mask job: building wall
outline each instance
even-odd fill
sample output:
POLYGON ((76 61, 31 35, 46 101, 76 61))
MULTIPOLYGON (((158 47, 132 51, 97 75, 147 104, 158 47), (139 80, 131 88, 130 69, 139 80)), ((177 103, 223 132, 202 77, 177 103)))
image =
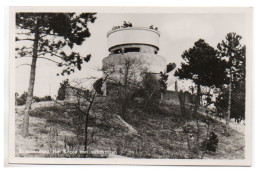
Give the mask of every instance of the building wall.
POLYGON ((107 57, 104 58, 102 62, 103 63, 103 67, 106 67, 110 65, 114 65, 119 68, 120 68, 120 65, 122 65, 124 57, 125 58, 138 58, 142 61, 143 67, 148 69, 149 72, 154 73, 160 73, 161 71, 164 72, 166 68, 166 59, 163 57, 159 55, 149 53, 145 53, 131 52, 133 53, 117 54, 112 54, 107 57))
MULTIPOLYGON (((103 59, 103 67, 104 69, 114 67, 116 70, 113 74, 109 76, 109 80, 111 81, 115 81, 119 82, 120 81, 124 81, 124 72, 125 74, 124 68, 125 70, 124 64, 126 60, 126 59, 131 61, 132 58, 133 60, 140 59, 136 61, 139 61, 141 65, 130 70, 132 76, 131 77, 132 82, 136 82, 136 83, 140 82, 143 78, 142 73, 144 72, 148 72, 154 74, 159 80, 159 74, 161 71, 164 72, 166 64, 166 61, 164 57, 157 55, 149 53, 142 53, 132 52, 134 53, 118 54, 113 54, 103 59)), ((103 86, 103 89, 104 95, 108 95, 105 93, 107 93, 106 82, 103 86)))

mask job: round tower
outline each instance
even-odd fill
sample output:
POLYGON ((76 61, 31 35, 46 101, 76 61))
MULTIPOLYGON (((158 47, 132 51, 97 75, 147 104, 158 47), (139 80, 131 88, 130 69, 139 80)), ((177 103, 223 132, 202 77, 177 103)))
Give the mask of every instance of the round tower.
MULTIPOLYGON (((166 59, 158 54, 159 48, 159 44, 160 32, 154 29, 142 27, 126 27, 124 28, 117 28, 112 30, 107 33, 108 43, 108 51, 110 52, 109 56, 105 57, 102 62, 103 62, 103 68, 107 68, 111 64, 115 66, 118 71, 119 71, 122 65, 122 59, 125 58, 139 59, 142 63, 142 65, 146 68, 147 72, 152 74, 159 75, 160 71, 164 72, 166 67, 166 59)), ((112 76, 117 78, 120 77, 116 71, 112 76)), ((104 94, 106 94, 106 89, 104 89, 104 94)))

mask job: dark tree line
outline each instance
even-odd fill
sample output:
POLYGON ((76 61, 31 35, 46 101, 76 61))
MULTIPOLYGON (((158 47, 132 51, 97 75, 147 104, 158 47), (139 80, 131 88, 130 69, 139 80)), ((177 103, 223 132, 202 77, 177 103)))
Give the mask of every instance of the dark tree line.
POLYGON ((192 80, 195 84, 196 91, 195 110, 194 112, 197 113, 198 108, 201 104, 202 96, 206 96, 206 100, 209 104, 214 103, 218 113, 222 113, 226 120, 226 128, 225 132, 228 133, 229 124, 230 118, 234 118, 238 121, 245 118, 245 60, 246 48, 239 43, 242 37, 234 33, 228 33, 225 40, 218 44, 217 49, 213 48, 203 40, 201 39, 194 43, 194 46, 188 50, 184 51, 182 57, 184 61, 179 69, 175 72, 175 76, 179 77, 181 79, 187 79, 192 80), (211 89, 218 90, 218 95, 215 102, 212 102, 211 98, 213 93, 209 92, 204 93, 201 91, 202 87, 211 89))

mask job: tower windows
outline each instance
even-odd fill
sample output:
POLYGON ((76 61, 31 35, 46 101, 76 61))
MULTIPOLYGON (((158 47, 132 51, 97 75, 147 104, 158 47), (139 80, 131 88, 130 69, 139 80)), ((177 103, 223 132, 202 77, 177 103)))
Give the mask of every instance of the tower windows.
POLYGON ((117 49, 113 51, 114 54, 118 54, 123 53, 123 50, 121 49, 117 49))
POLYGON ((135 52, 138 53, 138 52, 143 53, 159 54, 158 53, 158 49, 155 47, 148 45, 136 45, 132 44, 134 45, 120 45, 109 50, 111 53, 112 54, 119 54, 135 52))
POLYGON ((133 47, 131 48, 126 48, 124 49, 124 53, 133 52, 140 52, 140 48, 133 47))

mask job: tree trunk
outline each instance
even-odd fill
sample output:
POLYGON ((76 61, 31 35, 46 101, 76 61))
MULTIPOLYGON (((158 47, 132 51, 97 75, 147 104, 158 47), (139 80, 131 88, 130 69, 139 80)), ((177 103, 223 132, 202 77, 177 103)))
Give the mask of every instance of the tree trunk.
POLYGON ((184 115, 186 118, 185 109, 185 103, 183 97, 183 92, 181 91, 179 92, 178 93, 179 102, 180 106, 181 114, 184 118, 184 115))
POLYGON ((25 110, 23 122, 23 133, 24 137, 27 137, 29 133, 29 114, 31 109, 31 105, 33 100, 33 95, 35 80, 36 70, 36 66, 38 49, 38 45, 39 33, 37 20, 36 19, 35 30, 35 36, 33 46, 33 54, 31 66, 31 70, 30 74, 29 85, 27 97, 26 99, 25 110))
POLYGON ((198 110, 200 103, 200 95, 201 93, 200 84, 198 84, 197 89, 197 95, 195 103, 195 110, 194 110, 196 122, 197 127, 196 140, 197 152, 199 152, 199 143, 200 131, 198 117, 199 117, 198 110))
POLYGON ((185 98, 183 98, 184 96, 183 97, 183 93, 181 90, 180 92, 178 91, 177 80, 175 83, 175 92, 176 90, 178 95, 180 107, 181 113, 182 116, 185 117, 183 116, 187 117, 185 111, 185 98))
POLYGON ((232 93, 232 72, 230 67, 230 78, 229 89, 228 104, 228 111, 226 117, 226 123, 225 130, 225 134, 229 135, 229 127, 231 112, 231 107, 232 93))
POLYGON ((175 91, 179 92, 178 91, 178 84, 176 80, 175 82, 175 91))
MULTIPOLYGON (((95 91, 93 95, 89 105, 86 114, 85 112, 86 117, 85 122, 85 137, 84 144, 85 158, 87 157, 87 153, 85 152, 87 152, 88 140, 88 131, 89 115, 90 111, 94 102, 95 98, 97 94, 97 91, 95 91)), ((108 77, 108 75, 107 75, 104 80, 102 84, 103 86, 104 82, 105 84, 108 77)), ((80 106, 80 105, 78 102, 79 106, 80 106)))
POLYGON ((95 97, 97 93, 96 90, 91 100, 86 113, 85 128, 85 139, 84 144, 85 158, 87 157, 87 154, 86 154, 88 143, 87 144, 88 138, 88 129, 89 115, 90 110, 94 102, 95 97))
POLYGON ((145 110, 147 106, 155 91, 156 90, 153 90, 149 97, 148 98, 148 99, 145 105, 145 110))
POLYGON ((164 99, 164 94, 161 90, 160 97, 160 103, 162 103, 164 99))
POLYGON ((84 153, 86 159, 87 156, 87 148, 88 134, 88 125, 89 115, 87 112, 85 119, 86 117, 85 122, 85 133, 84 148, 84 153))

